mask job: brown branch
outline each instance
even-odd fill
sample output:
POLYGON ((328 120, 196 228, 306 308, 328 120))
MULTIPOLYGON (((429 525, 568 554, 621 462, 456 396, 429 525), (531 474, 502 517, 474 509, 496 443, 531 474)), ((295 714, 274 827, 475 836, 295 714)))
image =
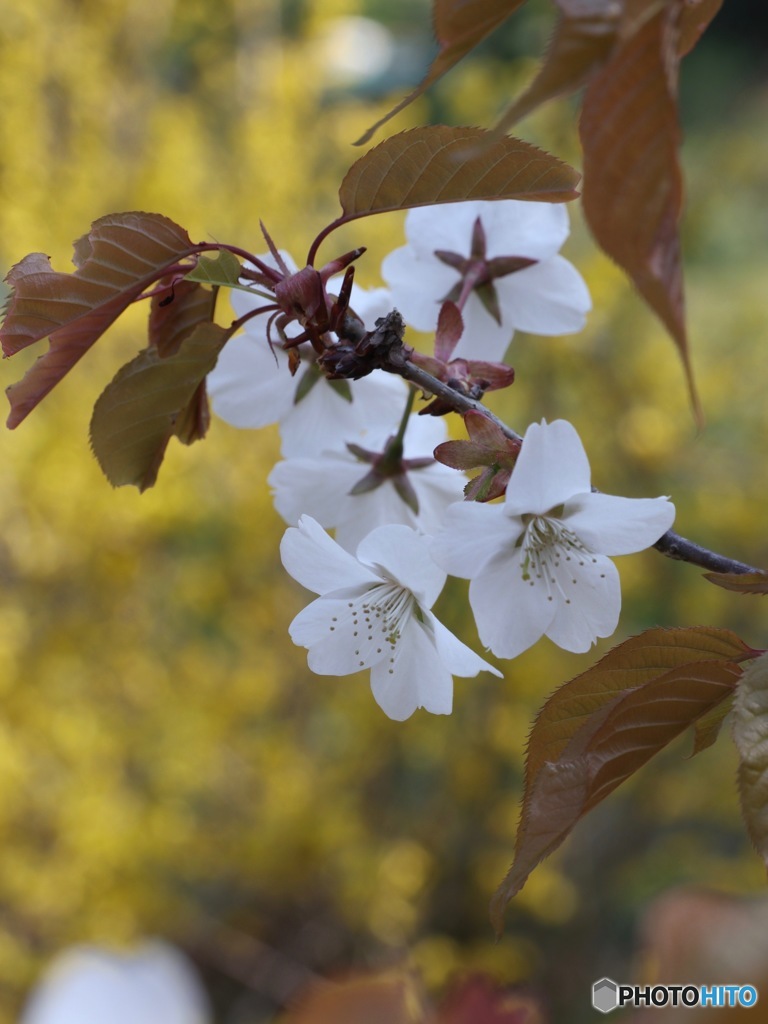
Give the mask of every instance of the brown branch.
POLYGON ((471 398, 442 382, 406 358, 398 369, 393 368, 393 372, 398 373, 423 391, 441 399, 450 405, 453 410, 461 414, 471 411, 476 411, 483 414, 502 430, 505 435, 512 440, 522 442, 522 437, 485 407, 481 401, 471 398))
POLYGON ((763 570, 710 550, 669 530, 656 543, 654 547, 668 557, 675 560, 688 562, 717 573, 729 573, 740 574, 762 572, 763 570))
MULTIPOLYGON (((375 368, 398 374, 415 385, 424 392, 440 399, 453 410, 462 415, 471 410, 480 412, 491 420, 512 440, 521 441, 522 437, 487 409, 481 401, 469 397, 436 378, 410 360, 411 349, 403 342, 405 323, 396 309, 385 317, 377 319, 375 330, 368 332, 357 318, 347 317, 339 333, 341 341, 337 348, 338 358, 326 361, 326 370, 330 369, 331 362, 340 371, 338 376, 351 377, 363 376, 375 368)), ((714 572, 741 574, 763 571, 758 568, 707 549, 669 529, 653 546, 668 558, 689 563, 714 572)))

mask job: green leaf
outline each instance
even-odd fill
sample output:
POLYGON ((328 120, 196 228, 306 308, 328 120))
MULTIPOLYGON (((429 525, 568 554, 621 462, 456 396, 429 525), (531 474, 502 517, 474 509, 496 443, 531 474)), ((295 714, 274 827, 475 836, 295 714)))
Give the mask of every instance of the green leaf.
POLYGON ((399 133, 376 146, 353 164, 341 184, 339 196, 344 215, 336 224, 374 213, 407 209, 420 206, 468 200, 514 199, 561 202, 576 198, 579 175, 573 168, 527 142, 478 128, 427 126, 399 133))
POLYGON ((359 145, 367 143, 379 128, 422 94, 428 88, 461 60, 464 56, 497 28, 515 11, 522 6, 525 0, 475 0, 471 4, 465 0, 433 0, 433 19, 435 35, 440 47, 439 52, 419 86, 382 118, 369 128, 355 144, 359 145))
POLYGON ((579 129, 584 153, 583 211, 592 232, 603 250, 625 270, 644 299, 668 330, 681 355, 695 412, 700 420, 699 405, 690 361, 685 320, 679 226, 684 194, 678 155, 680 140, 677 101, 678 54, 676 21, 680 10, 680 0, 671 3, 647 7, 598 72, 593 75, 585 92, 579 129))
POLYGON ((201 254, 194 269, 187 274, 185 280, 221 287, 229 287, 238 286, 241 272, 241 265, 239 261, 232 253, 225 249, 220 249, 214 259, 201 254))
POLYGON ((293 404, 296 405, 305 398, 316 384, 321 380, 322 374, 319 367, 316 362, 306 364, 299 378, 294 394, 293 404))
POLYGON ((671 630, 654 629, 622 643, 584 673, 562 686, 545 704, 535 720, 529 743, 521 818, 513 865, 493 898, 491 916, 496 929, 501 930, 506 903, 521 889, 532 869, 562 843, 579 819, 667 744, 731 694, 742 671, 739 663, 755 654, 731 631, 697 627, 671 630))
POLYGON ((353 395, 349 381, 345 379, 339 379, 335 380, 328 380, 327 383, 337 395, 345 401, 349 403, 353 403, 353 395))
POLYGON ((727 590, 745 594, 768 594, 768 572, 761 571, 741 574, 733 573, 705 573, 704 577, 711 582, 727 590))
POLYGON ((103 471, 114 487, 132 483, 143 491, 154 484, 169 441, 174 434, 182 440, 193 440, 200 436, 200 390, 206 376, 214 367, 220 351, 232 332, 211 322, 199 326, 185 339, 174 354, 163 358, 154 347, 146 349, 121 369, 96 402, 91 423, 91 445, 103 471))
POLYGON ((8 389, 11 411, 7 422, 10 428, 16 427, 65 375, 124 310, 168 268, 195 249, 185 230, 166 217, 146 213, 109 214, 94 222, 89 233, 75 243, 74 262, 77 269, 73 275, 52 271, 48 257, 38 253, 31 254, 12 268, 6 279, 13 289, 0 335, 4 353, 11 355, 49 336, 50 349, 34 363, 23 379, 8 389))
POLYGON ((733 737, 740 756, 738 775, 742 812, 749 835, 758 852, 768 866, 768 653, 764 653, 745 670, 735 698, 733 713, 733 737))

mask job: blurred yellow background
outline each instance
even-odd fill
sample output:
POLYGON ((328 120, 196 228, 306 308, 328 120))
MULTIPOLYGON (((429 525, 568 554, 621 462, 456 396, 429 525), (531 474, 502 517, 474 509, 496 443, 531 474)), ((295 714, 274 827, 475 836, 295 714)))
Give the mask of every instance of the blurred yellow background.
MULTIPOLYGON (((532 715, 553 688, 595 660, 566 654, 545 641, 504 669, 505 679, 458 680, 450 719, 418 713, 405 725, 388 721, 372 700, 366 677, 314 678, 286 629, 306 597, 281 571, 277 546, 283 527, 264 483, 278 452, 275 431, 241 432, 215 421, 205 443, 171 450, 154 491, 111 490, 87 448, 91 404, 119 365, 144 345, 142 315, 132 310, 17 432, 0 434, 0 1022, 6 1024, 51 954, 72 941, 128 943, 145 934, 163 935, 188 949, 203 971, 222 1021, 267 1021, 308 972, 409 963, 437 988, 454 972, 481 966, 504 982, 559 988, 574 1024, 589 1010, 581 989, 627 961, 634 922, 650 898, 675 882, 696 882, 739 893, 760 890, 765 872, 742 836, 729 738, 691 763, 681 742, 594 812, 559 855, 538 869, 510 911, 507 933, 497 945, 487 920, 487 902, 511 861, 526 735, 532 715)), ((429 4, 312 0, 39 0, 29 4, 0 3, 0 266, 4 272, 28 251, 45 251, 59 270, 70 269, 71 242, 106 212, 141 208, 170 215, 198 239, 221 239, 261 253, 260 221, 300 262, 315 234, 337 214, 337 184, 359 152, 349 144, 417 78, 429 57, 429 4), (384 35, 364 25, 339 20, 363 12, 386 19, 384 35), (405 68, 403 79, 386 70, 387 45, 405 68)), ((674 347, 613 266, 595 250, 573 209, 574 233, 565 250, 589 282, 596 308, 583 335, 563 339, 517 338, 511 353, 518 383, 489 404, 521 431, 532 419, 567 417, 584 437, 597 487, 629 496, 673 495, 679 532, 754 564, 768 565, 766 446, 768 431, 765 284, 768 254, 760 196, 768 155, 766 86, 749 82, 720 121, 694 108, 685 151, 690 194, 685 232, 693 356, 708 423, 696 433, 674 347)), ((765 603, 728 594, 701 580, 699 571, 648 553, 619 561, 626 603, 617 640, 653 624, 730 626, 756 647, 765 646, 765 603)), ((435 92, 387 126, 392 132, 438 116, 454 123, 489 124, 532 68, 533 46, 547 37, 539 4, 507 43, 461 65, 435 92)), ((367 244, 358 272, 362 284, 377 285, 380 259, 402 240, 402 215, 359 220, 323 246, 324 255, 367 244)), ((522 125, 521 135, 578 164, 573 106, 554 103, 522 125)), ((464 640, 478 645, 461 582, 453 581, 436 610, 464 640)), ((34 352, 3 363, 3 386, 20 378, 34 352)))

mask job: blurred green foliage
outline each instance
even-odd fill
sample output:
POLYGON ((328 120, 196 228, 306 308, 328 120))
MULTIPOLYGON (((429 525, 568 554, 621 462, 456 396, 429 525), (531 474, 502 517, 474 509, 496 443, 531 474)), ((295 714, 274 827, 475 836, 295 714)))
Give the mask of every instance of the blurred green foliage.
MULTIPOLYGON (((123 942, 154 932, 185 945, 205 971, 223 1021, 266 1021, 305 972, 409 962, 435 987, 453 972, 483 967, 505 983, 524 981, 549 991, 555 1020, 590 1020, 586 994, 592 978, 625 972, 635 919, 652 896, 677 881, 698 882, 744 893, 762 885, 762 868, 746 849, 733 782, 735 759, 727 737, 691 764, 679 743, 586 820, 562 853, 537 871, 511 910, 506 936, 495 944, 485 906, 511 859, 527 725, 549 691, 592 663, 543 643, 505 668, 505 678, 459 681, 450 719, 418 714, 404 725, 388 721, 371 699, 367 678, 314 678, 286 628, 306 598, 282 573, 276 546, 284 526, 272 509, 265 479, 278 453, 275 431, 238 432, 216 421, 205 444, 171 452, 154 492, 111 491, 86 448, 89 409, 114 370, 144 344, 142 317, 130 314, 17 432, 0 436, 0 1023, 13 1020, 22 996, 52 953, 70 941, 123 942)), ((258 219, 300 260, 317 231, 337 214, 336 188, 357 152, 348 144, 388 107, 387 95, 338 85, 326 35, 332 19, 360 12, 362 2, 40 0, 4 7, 0 56, 0 263, 5 269, 31 249, 49 252, 58 270, 68 268, 72 241, 106 211, 143 208, 167 214, 199 238, 216 238, 262 252, 258 219)), ((520 430, 533 419, 567 417, 584 437, 599 488, 633 496, 672 494, 681 532, 747 561, 767 566, 765 442, 768 424, 764 289, 768 250, 759 215, 768 140, 758 132, 768 93, 753 85, 721 122, 704 124, 685 143, 689 191, 686 231, 692 347, 708 425, 696 433, 675 349, 611 264, 594 250, 577 217, 566 253, 588 278, 596 308, 583 335, 559 340, 519 337, 511 353, 519 382, 489 404, 520 430)), ((620 637, 651 625, 710 624, 733 627, 754 646, 765 645, 764 604, 705 584, 698 570, 648 554, 620 560, 625 598, 620 637)), ((438 113, 452 122, 489 123, 534 65, 509 45, 462 63, 447 82, 393 123, 398 131, 438 113)), ((401 216, 386 216, 350 225, 325 250, 369 246, 358 273, 363 284, 376 284, 379 259, 401 240, 401 216)), ((568 104, 550 106, 522 126, 521 135, 579 164, 568 104)), ((395 38, 428 47, 428 4, 392 6, 395 38)), ((477 643, 462 584, 454 580, 436 609, 466 641, 477 643)), ((4 365, 4 384, 18 379, 32 355, 4 365)))

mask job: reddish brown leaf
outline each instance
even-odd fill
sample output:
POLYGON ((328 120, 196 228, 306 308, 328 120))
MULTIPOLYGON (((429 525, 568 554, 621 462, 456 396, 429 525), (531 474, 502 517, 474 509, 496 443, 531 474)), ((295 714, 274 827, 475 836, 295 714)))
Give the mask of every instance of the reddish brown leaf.
MULTIPOLYGON (((188 278, 170 285, 167 293, 159 292, 152 297, 149 321, 149 343, 156 347, 159 355, 164 358, 175 354, 184 340, 200 325, 213 322, 217 291, 202 286, 188 278)), ((210 413, 205 380, 202 380, 185 410, 180 413, 174 424, 174 433, 183 444, 190 444, 205 437, 210 423, 210 413)), ((239 263, 232 258, 239 268, 239 263)))
POLYGON ((436 359, 445 362, 449 361, 453 352, 461 337, 464 328, 462 315, 457 305, 451 301, 446 301, 441 305, 437 323, 434 349, 436 359))
POLYGON ((455 360, 452 365, 465 362, 468 376, 474 381, 483 383, 484 392, 502 389, 511 385, 515 379, 515 370, 507 364, 490 362, 479 360, 455 360))
POLYGON ((435 1024, 545 1024, 540 1004, 528 996, 512 992, 506 992, 497 988, 487 979, 481 976, 474 976, 465 980, 452 991, 440 1005, 435 1024))
POLYGON ((727 590, 745 594, 768 594, 768 572, 762 571, 742 574, 732 573, 705 573, 704 577, 711 582, 727 590))
POLYGON ((478 444, 474 444, 470 441, 444 441, 434 449, 434 456, 437 462, 441 462, 443 466, 449 466, 453 469, 475 469, 479 466, 493 465, 493 462, 486 462, 487 452, 478 444))
POLYGON ((471 440, 458 440, 441 443, 434 451, 436 460, 453 468, 464 470, 487 466, 497 466, 511 469, 514 465, 521 447, 520 443, 507 437, 500 428, 481 412, 469 411, 463 417, 471 440))
POLYGON ((509 450, 512 443, 514 451, 519 452, 521 446, 519 441, 513 442, 507 436, 499 425, 481 412, 470 410, 463 415, 464 423, 471 441, 489 450, 509 450))
MULTIPOLYGON (((677 666, 669 672, 657 672, 639 686, 630 685, 643 673, 636 668, 626 670, 624 691, 604 703, 604 691, 597 700, 598 709, 591 715, 581 716, 583 723, 579 731, 572 734, 555 759, 538 760, 538 767, 531 770, 529 754, 521 816, 513 864, 492 902, 492 919, 497 929, 501 931, 506 905, 523 886, 531 870, 561 844, 580 819, 682 732, 732 694, 741 674, 740 666, 728 660, 711 659, 677 666)), ((530 738, 530 751, 539 747, 538 719, 530 738)), ((622 645, 611 652, 614 662, 621 663, 622 645)), ((572 693, 563 702, 572 708, 572 693)), ((547 703, 557 703, 559 690, 547 703)), ((708 657, 712 655, 709 642, 704 646, 708 657)), ((584 705, 591 703, 588 692, 584 694, 584 705)), ((583 681, 594 670, 590 670, 578 678, 583 681)))
POLYGON ((488 502, 505 495, 511 475, 511 469, 499 469, 494 466, 486 467, 478 476, 471 479, 465 486, 463 490, 466 500, 488 502))
POLYGON ((768 653, 763 653, 745 671, 735 699, 733 713, 733 737, 740 756, 739 771, 738 775, 742 812, 750 837, 759 853, 768 865, 768 653))
POLYGON ((199 326, 183 340, 176 354, 162 358, 155 347, 146 349, 121 369, 96 402, 91 423, 91 445, 102 469, 113 486, 133 484, 143 491, 154 484, 170 438, 175 435, 187 443, 200 437, 206 426, 205 417, 201 419, 202 385, 207 374, 213 369, 220 351, 230 336, 231 331, 208 322, 199 326))
POLYGON ((50 348, 30 369, 22 380, 7 390, 11 406, 8 427, 15 428, 63 377, 130 303, 167 268, 194 248, 185 230, 161 215, 141 213, 124 213, 105 216, 93 224, 90 233, 75 243, 75 274, 65 274, 51 270, 49 259, 41 254, 31 254, 13 268, 6 279, 13 289, 0 336, 5 354, 10 355, 48 336, 50 348))
POLYGON ((356 145, 366 144, 379 128, 422 94, 429 87, 460 61, 470 51, 499 26, 516 10, 524 4, 525 0, 474 0, 470 3, 465 0, 434 0, 433 9, 434 33, 441 49, 419 86, 382 118, 373 125, 357 140, 356 145))
POLYGON ((607 58, 615 43, 621 8, 614 0, 557 0, 563 14, 556 28, 543 64, 533 82, 507 110, 495 127, 499 131, 507 131, 511 126, 548 100, 581 87, 587 79, 607 58))
POLYGON ((585 93, 579 130, 584 152, 584 212, 597 242, 628 274, 639 291, 673 337, 683 361, 695 410, 699 410, 689 355, 684 313, 683 285, 679 232, 683 190, 678 154, 680 142, 677 103, 678 63, 676 25, 681 0, 672 0, 648 18, 648 3, 629 13, 638 15, 628 35, 617 45, 609 59, 592 78, 585 93))
POLYGON ((302 994, 295 1008, 280 1018, 280 1024, 364 1024, 423 1024, 424 1012, 420 992, 414 979, 406 972, 394 970, 380 975, 359 975, 337 982, 319 982, 312 985, 302 994))
POLYGON ((338 223, 374 213, 466 200, 516 199, 561 202, 575 198, 579 175, 573 168, 547 153, 524 141, 477 128, 438 126, 425 126, 400 133, 375 146, 352 166, 341 184, 339 196, 344 215, 338 223))
POLYGON ((156 347, 160 356, 165 357, 175 353, 183 340, 194 328, 203 323, 212 322, 214 314, 216 295, 214 291, 190 280, 182 280, 170 285, 165 292, 160 291, 152 297, 150 311, 148 337, 150 345, 156 347))
POLYGON ((584 723, 622 694, 685 664, 710 660, 738 662, 753 656, 755 652, 730 630, 711 627, 681 627, 672 629, 652 628, 620 644, 589 669, 561 687, 547 701, 537 715, 529 744, 526 774, 526 785, 546 761, 557 761, 584 723))
POLYGON ((718 738, 724 721, 732 706, 732 699, 727 699, 719 705, 696 721, 694 728, 694 739, 693 746, 690 756, 692 757, 711 747, 718 738))
POLYGON ((684 56, 694 48, 699 39, 722 6, 723 0, 686 0, 683 6, 680 18, 678 50, 680 55, 684 56))
POLYGON ((188 404, 178 415, 174 423, 173 433, 182 444, 189 445, 206 437, 210 423, 210 408, 208 400, 206 381, 202 380, 195 391, 188 404))
POLYGON ((494 465, 495 460, 486 449, 469 441, 455 440, 441 443, 434 451, 434 456, 437 461, 445 465, 458 470, 469 470, 484 466, 494 465))
POLYGON ((482 473, 469 481, 464 490, 466 500, 490 501, 504 494, 520 449, 520 442, 508 438, 497 424, 481 413, 469 410, 463 417, 470 437, 468 441, 460 440, 445 442, 437 446, 434 452, 435 459, 453 468, 464 470, 485 467, 482 473))
POLYGON ((693 724, 697 719, 731 696, 742 674, 742 667, 736 663, 708 661, 681 666, 625 696, 616 705, 590 740, 587 751, 592 767, 589 799, 584 811, 591 809, 660 750, 693 724))

